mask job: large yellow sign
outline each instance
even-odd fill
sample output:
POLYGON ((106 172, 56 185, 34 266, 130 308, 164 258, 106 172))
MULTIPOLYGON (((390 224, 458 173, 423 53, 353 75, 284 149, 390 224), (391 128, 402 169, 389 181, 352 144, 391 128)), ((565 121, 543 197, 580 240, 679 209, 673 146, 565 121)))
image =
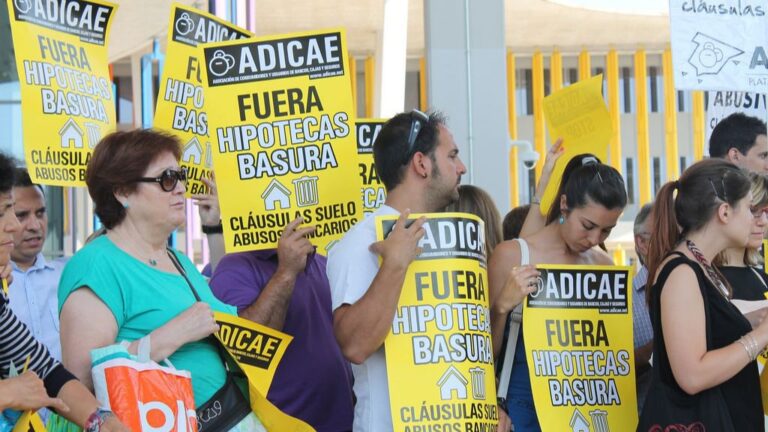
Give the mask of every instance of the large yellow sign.
POLYGON ((526 299, 523 315, 523 327, 531 386, 539 422, 544 432, 577 431, 603 432, 635 430, 638 422, 635 385, 630 267, 557 265, 536 266, 541 272, 538 282, 538 290, 526 299))
POLYGON ((115 101, 108 67, 107 48, 109 32, 117 6, 100 0, 69 0, 55 1, 7 0, 17 67, 21 90, 23 137, 26 161, 33 183, 63 186, 84 186, 85 172, 92 150, 103 136, 115 130, 115 101))
POLYGON ((344 30, 335 29, 325 31, 301 33, 203 45, 205 95, 209 105, 220 108, 208 111, 214 163, 224 224, 225 249, 229 252, 275 248, 284 226, 300 215, 306 224, 316 225, 317 229, 311 240, 324 254, 329 244, 338 239, 362 217, 356 148, 354 134, 353 102, 349 83, 347 51, 344 30))
POLYGON ((550 181, 542 199, 540 209, 542 214, 546 215, 555 199, 557 191, 565 166, 574 156, 584 153, 592 153, 605 162, 608 155, 608 146, 612 130, 610 115, 602 95, 602 75, 598 75, 561 89, 544 98, 543 109, 551 140, 563 138, 564 153, 555 168, 550 181))
POLYGON ((251 407, 253 411, 269 431, 301 432, 310 432, 315 431, 311 426, 300 420, 283 413, 266 398, 278 365, 293 337, 270 328, 236 316, 215 312, 215 318, 220 327, 216 335, 217 339, 247 377, 251 407))
POLYGON ((373 151, 373 144, 379 132, 386 121, 385 119, 357 119, 356 124, 357 150, 359 161, 359 174, 362 181, 361 195, 363 211, 366 215, 373 212, 385 203, 386 196, 386 191, 377 174, 374 162, 373 151))
POLYGON ((207 112, 201 72, 202 64, 197 46, 201 44, 246 38, 252 36, 249 32, 212 15, 174 2, 171 11, 165 64, 160 82, 154 120, 154 127, 168 131, 178 136, 182 143, 181 166, 187 170, 187 196, 200 193, 207 193, 207 187, 200 178, 210 178, 213 167, 211 142, 208 125, 207 112))
MULTIPOLYGON (((499 415, 497 404, 491 338, 484 224, 477 216, 461 213, 426 214, 425 233, 419 244, 423 251, 409 266, 390 333, 385 340, 385 350, 393 429, 398 432, 439 431, 496 431, 499 415)), ((383 240, 393 227, 396 217, 379 217, 377 221, 377 239, 383 240)))

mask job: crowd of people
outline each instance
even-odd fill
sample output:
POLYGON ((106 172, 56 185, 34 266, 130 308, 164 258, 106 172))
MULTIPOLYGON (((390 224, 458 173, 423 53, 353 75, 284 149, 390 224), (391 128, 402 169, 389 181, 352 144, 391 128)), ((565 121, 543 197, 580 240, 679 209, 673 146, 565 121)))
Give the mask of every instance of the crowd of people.
MULTIPOLYGON (((39 410, 49 424, 68 424, 88 430, 119 431, 129 430, 94 398, 91 374, 91 350, 127 341, 129 353, 148 346, 151 360, 171 360, 176 367, 191 372, 196 407, 223 406, 222 415, 202 422, 204 431, 265 431, 212 335, 219 329, 212 312, 236 315, 291 335, 294 339, 278 367, 267 398, 282 411, 311 425, 316 431, 392 431, 384 340, 390 331, 409 264, 418 256, 425 218, 406 224, 410 213, 463 212, 475 214, 485 222, 493 350, 502 386, 500 431, 540 431, 527 365, 521 303, 535 289, 538 264, 613 265, 604 244, 628 203, 626 187, 620 172, 588 153, 561 161, 566 142, 553 143, 530 205, 513 209, 502 219, 489 194, 474 185, 459 185, 467 170, 444 116, 413 111, 396 115, 383 126, 374 144, 375 167, 387 191, 386 203, 356 225, 323 257, 308 240, 315 228, 298 217, 286 226, 275 249, 224 255, 215 181, 206 178, 210 193, 195 196, 212 251, 211 278, 205 278, 185 255, 168 247, 166 238, 185 221, 185 172, 179 167, 180 143, 174 136, 149 129, 107 135, 94 150, 85 179, 103 228, 71 258, 48 260, 41 254, 48 231, 44 189, 30 181, 28 173, 7 156, 0 155, 0 263, 9 290, 0 299, 0 409, 39 410), (375 216, 398 215, 396 226, 385 240, 376 241, 375 216), (556 200, 544 217, 540 200, 550 181, 558 181, 556 200), (551 178, 558 161, 566 166, 560 179, 551 178)), ((768 148, 765 122, 736 113, 722 121, 711 134, 710 158, 696 163, 660 189, 654 202, 642 207, 635 218, 634 237, 639 264, 632 291, 635 362, 641 431, 659 423, 658 407, 672 397, 697 403, 700 395, 718 389, 728 430, 764 430, 762 401, 755 358, 768 344, 768 322, 762 309, 743 315, 732 300, 765 300, 768 284, 760 252, 768 221, 768 148)))

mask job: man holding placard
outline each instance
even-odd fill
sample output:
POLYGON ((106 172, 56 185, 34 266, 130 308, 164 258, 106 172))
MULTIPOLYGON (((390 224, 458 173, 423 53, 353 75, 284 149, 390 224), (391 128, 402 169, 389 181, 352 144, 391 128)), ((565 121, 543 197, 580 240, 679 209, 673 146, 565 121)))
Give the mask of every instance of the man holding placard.
POLYGON ((410 113, 402 113, 394 117, 384 125, 374 144, 374 157, 379 176, 388 191, 385 204, 350 230, 339 243, 330 250, 327 271, 331 287, 335 334, 344 356, 352 362, 355 379, 354 388, 357 400, 353 427, 355 431, 392 431, 392 424, 386 362, 383 346, 384 339, 390 331, 408 266, 419 253, 418 241, 424 234, 422 218, 407 226, 406 219, 411 212, 418 213, 438 212, 457 199, 460 180, 466 169, 458 155, 459 150, 441 114, 428 115, 415 110, 410 113), (392 232, 385 241, 376 242, 375 216, 401 215, 392 232))

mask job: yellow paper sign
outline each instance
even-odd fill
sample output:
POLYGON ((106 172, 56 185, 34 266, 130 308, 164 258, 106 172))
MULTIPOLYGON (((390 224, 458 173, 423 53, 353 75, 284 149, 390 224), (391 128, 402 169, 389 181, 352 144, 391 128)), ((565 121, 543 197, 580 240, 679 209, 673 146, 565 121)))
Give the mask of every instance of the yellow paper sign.
POLYGON ((543 432, 576 431, 634 431, 638 422, 634 361, 631 285, 631 267, 558 265, 541 265, 536 268, 541 271, 537 290, 526 299, 523 315, 523 333, 536 414, 543 432))
POLYGON ((109 32, 117 6, 100 0, 37 1, 27 0, 7 0, 17 68, 21 89, 23 136, 25 158, 32 181, 36 183, 61 186, 84 186, 86 167, 93 149, 103 136, 114 131, 116 126, 113 90, 108 67, 107 49, 109 32))
POLYGON ((201 71, 202 64, 197 47, 200 44, 247 38, 251 36, 250 32, 205 12, 175 2, 171 9, 165 66, 159 88, 154 120, 154 127, 175 134, 182 142, 181 166, 187 170, 186 196, 201 193, 208 193, 206 185, 200 180, 203 178, 210 178, 213 167, 212 152, 201 71))
POLYGON ((362 217, 356 148, 354 134, 353 102, 349 82, 345 31, 333 29, 203 45, 205 95, 210 106, 221 108, 208 111, 219 195, 223 217, 225 248, 229 252, 274 248, 285 226, 297 216, 317 228, 310 240, 325 254, 329 244, 337 240, 362 217))
MULTIPOLYGON (((491 339, 484 223, 474 215, 462 213, 426 214, 425 234, 418 244, 424 250, 408 268, 390 333, 385 340, 385 349, 393 431, 410 432, 433 430, 450 431, 496 431, 499 415, 497 404, 491 339)), ((385 239, 397 217, 377 217, 377 240, 385 239)))
POLYGON ((373 144, 379 132, 387 120, 383 119, 357 119, 356 124, 357 150, 359 161, 359 174, 362 181, 361 195, 362 201, 363 211, 366 215, 373 212, 385 203, 386 195, 386 191, 377 174, 374 163, 373 150, 373 144))
POLYGON ((564 153, 559 159, 542 199, 540 207, 542 214, 546 215, 555 199, 558 187, 566 164, 576 155, 590 152, 605 162, 608 155, 608 147, 612 131, 612 127, 609 113, 602 95, 602 75, 597 75, 555 92, 544 98, 543 107, 545 118, 549 131, 549 135, 552 140, 563 138, 564 153))
POLYGON ((31 411, 25 411, 20 417, 13 428, 12 432, 46 432, 47 430, 44 425, 38 413, 31 411))
POLYGON ((266 398, 277 368, 288 346, 293 338, 288 335, 270 328, 236 316, 218 312, 214 312, 215 318, 220 327, 216 337, 248 379, 251 407, 253 411, 269 431, 308 432, 315 431, 312 427, 302 421, 284 413, 276 407, 266 398))

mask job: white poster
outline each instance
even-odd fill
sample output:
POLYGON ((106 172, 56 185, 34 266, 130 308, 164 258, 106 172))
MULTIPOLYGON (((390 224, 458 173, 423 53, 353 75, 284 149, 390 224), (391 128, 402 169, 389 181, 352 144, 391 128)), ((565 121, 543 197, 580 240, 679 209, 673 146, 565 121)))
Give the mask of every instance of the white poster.
POLYGON ((671 37, 675 85, 677 89, 722 90, 764 92, 768 87, 768 16, 768 0, 719 0, 715 2, 699 0, 670 0, 671 37))
POLYGON ((723 119, 732 114, 737 112, 741 112, 749 116, 756 117, 764 121, 768 118, 768 111, 766 108, 766 95, 758 93, 750 92, 720 91, 709 92, 707 108, 706 141, 708 143, 715 126, 723 119))

